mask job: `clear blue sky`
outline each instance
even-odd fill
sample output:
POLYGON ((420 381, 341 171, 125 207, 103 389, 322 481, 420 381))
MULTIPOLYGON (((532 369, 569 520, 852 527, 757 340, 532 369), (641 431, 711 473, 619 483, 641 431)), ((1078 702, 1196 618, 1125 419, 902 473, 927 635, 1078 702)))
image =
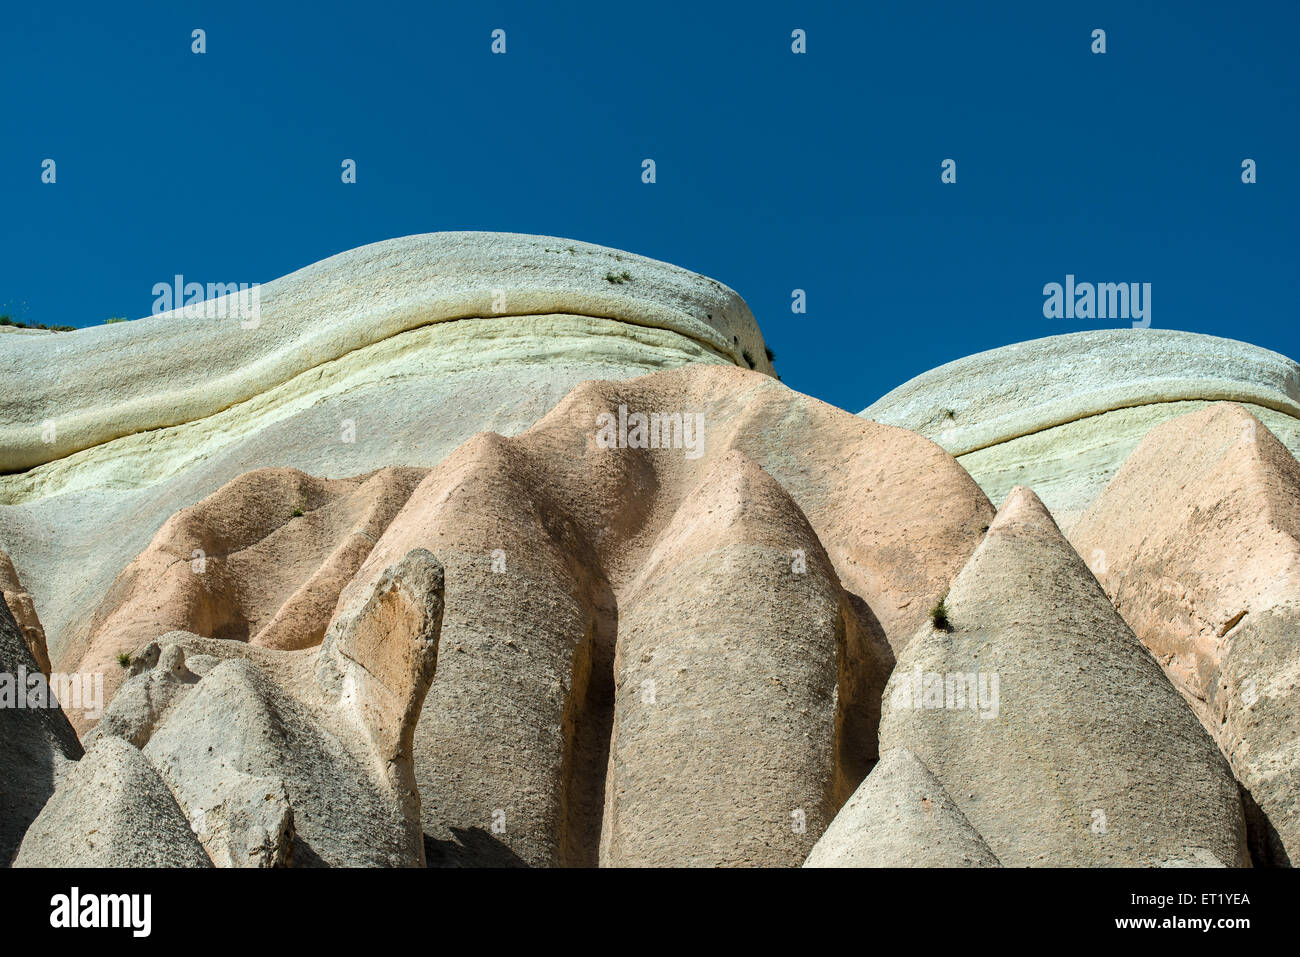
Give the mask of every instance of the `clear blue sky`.
POLYGON ((1060 332, 1129 323, 1043 318, 1043 285, 1074 273, 1080 280, 1152 282, 1152 324, 1244 339, 1300 358, 1300 4, 1112 3, 585 3, 313 3, 277 11, 271 3, 9 4, 3 12, 0 303, 28 321, 81 326, 151 312, 153 284, 179 273, 200 281, 266 281, 347 248, 406 234, 454 228, 547 233, 619 247, 695 269, 737 288, 755 311, 787 384, 854 411, 918 372, 971 352, 1060 332), (358 184, 340 183, 342 158, 358 160, 358 184), (808 314, 790 313, 793 288, 807 289, 808 314), (507 55, 490 54, 490 32, 507 30, 507 55), (956 185, 939 182, 942 159, 958 161, 956 185), (1244 157, 1258 161, 1258 184, 1240 182, 1244 157), (792 29, 807 30, 808 54, 790 52, 792 29), (194 27, 207 30, 207 54, 189 52, 194 27), (1092 29, 1107 30, 1107 54, 1090 53, 1092 29), (640 182, 644 157, 656 159, 658 183, 640 182), (41 161, 57 160, 57 183, 41 184, 41 161))

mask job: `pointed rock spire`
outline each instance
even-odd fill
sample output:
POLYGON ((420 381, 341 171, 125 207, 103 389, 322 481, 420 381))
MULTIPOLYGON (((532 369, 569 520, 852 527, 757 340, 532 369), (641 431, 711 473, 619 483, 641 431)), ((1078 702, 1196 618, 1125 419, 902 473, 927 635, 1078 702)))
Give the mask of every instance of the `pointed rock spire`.
POLYGON ((885 696, 880 747, 907 747, 931 770, 1004 865, 1150 866, 1171 858, 1194 858, 1206 851, 1228 865, 1246 864, 1245 831, 1236 785, 1212 741, 1109 602, 1104 592, 1031 490, 1017 487, 1010 492, 985 538, 956 579, 946 599, 947 628, 925 625, 900 656, 885 696))

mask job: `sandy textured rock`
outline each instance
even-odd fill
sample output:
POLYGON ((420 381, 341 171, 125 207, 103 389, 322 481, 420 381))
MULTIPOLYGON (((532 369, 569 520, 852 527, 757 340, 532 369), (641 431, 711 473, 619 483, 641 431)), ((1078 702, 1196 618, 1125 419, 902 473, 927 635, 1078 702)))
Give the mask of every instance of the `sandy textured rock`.
POLYGON ((884 751, 878 763, 828 827, 804 863, 804 867, 998 867, 999 861, 937 780, 915 755, 903 747, 884 751))
POLYGON ((56 782, 82 754, 82 748, 69 721, 49 692, 40 668, 6 603, 0 600, 0 866, 6 866, 12 858, 25 832, 55 790, 56 782))
POLYGON ((91 327, 66 336, 28 340, 17 336, 0 358, 0 392, 15 398, 0 412, 0 471, 26 469, 125 435, 195 421, 263 393, 309 369, 419 326, 480 317, 565 314, 601 318, 674 331, 739 364, 744 349, 768 370, 761 337, 750 313, 736 294, 720 284, 663 262, 571 240, 506 233, 450 232, 404 237, 347 251, 258 288, 258 313, 248 318, 165 313, 134 322, 91 327), (42 439, 43 423, 53 420, 58 427, 54 442, 42 439), (22 388, 7 387, 22 378, 22 388))
POLYGON ((335 617, 322 645, 317 670, 318 682, 364 732, 393 792, 399 796, 412 843, 421 846, 420 805, 413 770, 413 736, 423 703, 435 673, 444 609, 444 569, 430 552, 418 548, 384 571, 371 590, 335 617))
MULTIPOLYGON (((621 607, 657 553, 674 550, 680 512, 707 475, 771 491, 783 517, 758 543, 718 541, 740 549, 760 543, 775 564, 716 584, 736 593, 709 613, 715 619, 767 604, 754 644, 791 642, 790 621, 752 581, 788 576, 783 593, 812 603, 801 640, 821 642, 820 656, 763 691, 809 734, 826 722, 830 698, 809 676, 830 674, 838 703, 814 754, 796 753, 789 728, 781 762, 713 853, 721 860, 758 859, 774 820, 780 826, 772 859, 796 864, 874 760, 880 694, 898 645, 907 639, 977 542, 993 511, 970 477, 938 447, 904 431, 878 426, 792 392, 769 377, 720 366, 695 365, 626 383, 594 382, 579 387, 530 432, 515 438, 479 434, 427 475, 390 521, 334 607, 335 638, 297 658, 266 657, 263 636, 315 571, 354 525, 340 517, 312 538, 286 511, 301 488, 337 502, 344 518, 373 501, 363 493, 377 478, 324 483, 288 470, 252 472, 168 522, 151 547, 118 578, 95 621, 101 660, 124 646, 137 649, 131 675, 94 734, 121 734, 153 754, 167 742, 170 760, 192 759, 205 788, 191 793, 160 754, 158 764, 192 819, 207 821, 233 771, 261 779, 280 765, 262 757, 234 766, 226 752, 254 754, 265 714, 290 723, 322 765, 349 759, 310 737, 353 712, 368 756, 406 747, 386 744, 327 675, 303 662, 333 660, 350 621, 373 618, 382 634, 393 612, 383 604, 366 613, 386 570, 422 547, 437 554, 448 570, 440 674, 425 702, 413 743, 417 783, 429 800, 424 812, 425 853, 433 864, 596 863, 603 816, 621 607), (620 408, 704 418, 695 448, 598 448, 597 416, 620 408), (199 658, 249 658, 253 672, 231 675, 227 664, 210 702, 218 669, 190 664, 199 658), (226 558, 227 578, 192 573, 194 548, 226 558), (198 643, 157 634, 177 626, 245 639, 198 643), (256 675, 267 675, 291 700, 284 704, 256 675), (796 809, 806 815, 803 832, 789 830, 796 809), (836 608, 829 633, 821 626, 831 604, 836 608), (188 753, 205 740, 214 752, 188 753), (295 718, 299 699, 310 712, 295 718)), ((292 775, 280 770, 295 811, 295 861, 309 864, 320 837, 300 814, 292 775)), ((637 615, 642 640, 677 614, 671 588, 664 602, 644 601, 637 615)), ((748 684, 726 685, 715 687, 730 692, 729 713, 754 721, 748 684)), ((654 849, 661 860, 688 860, 692 843, 679 834, 654 849)), ((299 630, 322 619, 320 600, 293 607, 299 630)), ((726 792, 726 781, 701 781, 701 794, 726 792)), ((403 795, 403 782, 385 778, 382 794, 403 795)), ((214 860, 232 857, 203 831, 214 860)), ((725 748, 712 758, 712 773, 723 774, 725 748)), ((356 860, 350 845, 332 859, 356 860)), ((324 776, 313 766, 293 774, 324 776)))
POLYGON ((152 642, 132 659, 128 678, 116 693, 99 721, 82 738, 85 747, 90 748, 104 735, 120 737, 141 749, 171 708, 218 660, 208 656, 203 667, 196 660, 205 656, 191 656, 189 662, 183 645, 152 642))
POLYGON ((1168 860, 1194 860, 1207 854, 1230 867, 1248 864, 1242 809, 1235 782, 1213 742, 1114 609, 1082 560, 1064 539, 1045 508, 1028 488, 1011 492, 983 541, 956 579, 945 601, 951 632, 926 624, 900 656, 886 692, 880 732, 881 748, 907 747, 929 768, 1000 861, 1007 866, 1151 866, 1168 860))
POLYGON ((54 336, 4 338, 0 351, 0 470, 28 469, 0 479, 0 541, 32 591, 56 666, 69 671, 85 653, 88 622, 117 574, 148 545, 165 520, 246 472, 263 467, 290 467, 334 479, 389 466, 430 466, 481 429, 514 435, 531 425, 581 380, 625 378, 689 363, 754 364, 770 373, 761 336, 747 307, 733 291, 703 276, 646 258, 574 241, 511 234, 441 233, 393 240, 344 253, 260 287, 260 324, 246 330, 237 319, 157 316, 54 336))
POLYGON ((13 863, 18 867, 211 867, 210 861, 168 789, 141 751, 119 738, 104 738, 77 764, 31 826, 13 863))
POLYGON ((436 663, 443 596, 442 566, 427 552, 414 551, 384 570, 372 588, 355 591, 356 600, 342 607, 321 647, 292 651, 264 648, 241 642, 171 632, 141 656, 152 667, 138 666, 91 736, 97 741, 120 735, 143 743, 143 751, 160 773, 217 866, 417 866, 425 862, 419 797, 414 785, 412 736, 436 663))
POLYGON ((377 777, 380 768, 324 713, 320 713, 291 696, 248 659, 230 658, 213 669, 178 703, 144 748, 201 836, 222 846, 212 856, 234 858, 240 845, 224 824, 251 816, 264 794, 276 794, 276 780, 282 781, 294 814, 294 862, 301 866, 400 866, 420 863, 417 846, 404 839, 408 828, 392 796, 377 777))
POLYGON ((1088 332, 1011 346, 933 370, 854 417, 780 385, 748 307, 726 286, 673 266, 583 243, 508 234, 459 233, 409 237, 348 252, 261 287, 255 317, 171 314, 56 336, 0 335, 0 665, 100 678, 109 706, 0 710, 0 864, 44 806, 51 820, 27 832, 32 860, 195 860, 223 867, 483 865, 1044 865, 1242 866, 1294 857, 1300 473, 1300 367, 1276 354, 1228 340, 1159 330, 1088 332), (1068 529, 1114 476, 1075 540, 1102 577, 1109 599, 1034 493, 1017 487, 997 516, 985 494, 1032 481, 1068 529), (969 708, 944 701, 944 678, 968 678, 969 708), (154 838, 125 827, 143 802, 158 822, 154 838), (80 764, 68 713, 93 755, 80 764))
MULTIPOLYGON (((291 469, 262 469, 239 476, 202 501, 168 519, 148 547, 118 577, 89 622, 85 653, 77 665, 78 673, 103 674, 110 699, 125 675, 117 663, 119 654, 132 654, 163 633, 182 631, 288 650, 319 645, 342 588, 361 565, 370 549, 426 472, 419 469, 391 468, 345 480, 321 480, 291 469)), ((82 730, 94 722, 74 713, 73 724, 82 730)))
MULTIPOLYGON (((221 777, 219 787, 198 795, 188 781, 184 789, 191 827, 214 864, 219 867, 275 867, 292 866, 294 841, 292 808, 284 782, 278 775, 254 776, 233 770, 221 777)), ((176 704, 222 659, 186 650, 184 644, 153 642, 132 661, 131 676, 119 691, 99 723, 84 737, 84 745, 92 751, 101 739, 121 738, 142 749, 176 704)))
POLYGON ((602 866, 793 866, 800 863, 835 811, 835 794, 838 663, 846 629, 857 628, 834 569, 803 514, 785 491, 744 454, 735 451, 719 459, 681 504, 621 602, 616 662, 614 721, 600 853, 602 866), (804 554, 803 571, 791 573, 794 553, 804 554))
MULTIPOLYGON (((599 795, 589 775, 605 766, 591 751, 603 745, 607 719, 589 699, 601 697, 601 689, 591 686, 592 657, 612 655, 614 604, 602 571, 565 511, 555 503, 542 471, 533 472, 511 441, 484 434, 457 451, 416 490, 396 527, 377 544, 376 563, 415 547, 435 548, 448 573, 439 675, 427 697, 414 742, 417 778, 424 805, 426 849, 430 866, 595 863, 588 849, 599 826, 599 795)), ((365 587, 367 569, 363 569, 354 586, 365 587)), ((350 585, 340 603, 350 601, 350 585)))
MULTIPOLYGON (((596 864, 610 736, 615 710, 615 659, 630 596, 686 500, 719 463, 738 452, 778 483, 803 513, 842 583, 849 610, 837 684, 843 718, 831 740, 841 771, 835 801, 845 800, 874 759, 879 694, 894 658, 890 642, 905 643, 977 542, 993 511, 972 480, 941 449, 909 433, 873 424, 797 394, 765 376, 719 366, 697 365, 623 383, 591 382, 579 387, 529 431, 515 438, 478 435, 433 470, 412 495, 340 598, 340 608, 394 559, 417 547, 432 550, 447 568, 447 600, 438 678, 431 688, 416 732, 416 774, 425 803, 425 827, 431 864, 596 864), (704 416, 704 436, 697 455, 682 448, 599 448, 597 416, 617 415, 626 410, 704 416)), ((801 839, 805 853, 826 817, 815 794, 744 819, 747 846, 802 807, 811 823, 801 839)), ((672 593, 643 607, 642 633, 678 627, 679 600, 672 593)), ((743 574, 714 600, 737 612, 769 600, 743 574)), ((811 569, 817 561, 805 535, 769 547, 789 575, 798 550, 811 569)), ((826 704, 809 683, 791 681, 789 701, 820 716, 826 704)), ((782 641, 781 615, 769 614, 753 621, 755 647, 782 641)), ((691 859, 690 841, 658 847, 660 861, 691 859)), ((699 784, 720 794, 727 785, 719 780, 699 784)), ((730 714, 745 711, 739 698, 730 714)))
POLYGON ((1079 332, 1019 343, 958 359, 914 378, 878 400, 861 413, 866 418, 908 428, 934 439, 955 455, 995 502, 1019 484, 1032 486, 1066 530, 1099 493, 1149 429, 1166 420, 1223 399, 1246 403, 1293 452, 1300 450, 1300 366, 1284 356, 1239 341, 1171 330, 1129 330, 1079 332))
POLYGON ((232 868, 276 868, 293 866, 296 839, 292 806, 285 780, 274 774, 256 776, 230 770, 220 776, 219 790, 206 793, 189 788, 185 792, 186 805, 191 815, 195 834, 217 867, 232 868))
POLYGON ((1300 594, 1300 462, 1243 406, 1224 402, 1167 422, 1150 433, 1078 524, 1072 536, 1117 607, 1218 742, 1246 792, 1252 818, 1252 851, 1259 862, 1293 865, 1300 854, 1300 594))
POLYGON ((40 670, 49 676, 50 664, 44 630, 36 613, 30 593, 24 588, 10 559, 4 552, 0 550, 0 596, 7 606, 40 670))

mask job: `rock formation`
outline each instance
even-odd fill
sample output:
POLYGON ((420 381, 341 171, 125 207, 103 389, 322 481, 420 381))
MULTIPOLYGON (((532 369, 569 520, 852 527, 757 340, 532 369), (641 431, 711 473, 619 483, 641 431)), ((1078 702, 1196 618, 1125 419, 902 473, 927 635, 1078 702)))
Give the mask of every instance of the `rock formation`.
POLYGON ((627 378, 688 363, 729 364, 772 373, 760 331, 739 295, 711 278, 640 256, 572 240, 499 233, 437 233, 391 240, 343 253, 258 287, 257 316, 244 319, 230 296, 196 316, 178 311, 56 335, 4 337, 0 356, 0 474, 0 506, 0 541, 34 597, 55 666, 70 671, 90 642, 91 618, 120 570, 147 547, 166 520, 246 472, 265 467, 293 468, 328 479, 348 478, 389 466, 431 467, 478 431, 518 434, 584 380, 627 378))
POLYGON ((804 867, 998 867, 1000 862, 938 781, 917 757, 905 748, 894 748, 884 752, 875 768, 845 805, 809 855, 804 867))
MULTIPOLYGON (((254 673, 219 675, 211 657, 248 656, 259 671, 282 672, 263 652, 291 650, 333 627, 379 587, 384 570, 419 548, 434 552, 447 569, 448 591, 439 679, 431 689, 412 744, 419 791, 437 795, 424 812, 424 834, 433 863, 596 863, 605 836, 607 862, 797 863, 873 761, 880 695, 894 656, 977 542, 993 511, 969 477, 937 447, 906 432, 872 424, 792 392, 766 376, 711 364, 624 382, 592 382, 577 388, 536 426, 517 438, 478 435, 427 474, 410 468, 326 483, 282 468, 250 472, 173 518, 111 587, 98 612, 83 669, 96 673, 117 654, 134 655, 130 676, 92 736, 120 734, 154 759, 189 814, 196 807, 160 752, 193 740, 209 742, 220 761, 241 713, 290 711, 254 673), (670 794, 653 804, 629 791, 656 766, 635 734, 673 735, 716 707, 720 736, 691 781, 700 807, 727 795, 730 827, 711 852, 700 844, 717 822, 702 811, 691 828, 672 827, 639 851, 601 821, 672 815, 670 794), (661 448, 600 447, 598 422, 621 409, 669 415, 661 448), (751 733, 772 734, 770 777, 747 775, 748 792, 736 787, 734 767, 751 747, 739 730, 748 721, 751 733), (662 730, 634 729, 637 713, 662 715, 662 730), (164 634, 175 629, 222 640, 201 645, 164 634), (658 687, 658 711, 644 710, 645 682, 658 687), (196 550, 211 556, 203 574, 191 567, 196 550), (798 669, 780 661, 805 643, 798 669), (656 666, 641 662, 667 640, 656 666), (659 673, 676 654, 684 670, 659 673)), ((292 698, 299 677, 279 682, 292 698)))
POLYGON ((415 866, 425 863, 420 804, 413 768, 413 734, 437 661, 444 588, 443 569, 430 553, 415 550, 382 572, 375 584, 337 612, 321 645, 298 651, 267 649, 238 640, 205 638, 176 631, 140 654, 140 663, 89 738, 97 749, 108 739, 123 739, 137 747, 162 778, 211 859, 219 866, 415 866))
POLYGON ((72 727, 52 694, 42 672, 7 604, 7 600, 0 600, 0 866, 7 866, 17 850, 24 834, 54 791, 56 782, 82 754, 82 748, 72 727))
POLYGON ((50 664, 44 630, 36 613, 32 597, 23 586, 11 561, 4 552, 0 550, 0 594, 39 669, 48 676, 50 671, 50 664))
POLYGON ((835 784, 843 776, 834 747, 845 715, 837 713, 838 662, 857 624, 829 559, 798 506, 776 482, 743 454, 736 451, 719 460, 685 499, 662 533, 621 606, 615 673, 615 702, 600 858, 602 865, 798 865, 808 853, 806 834, 823 831, 837 807, 835 784), (792 554, 806 555, 804 572, 791 574, 792 554))
POLYGON ((1248 864, 1244 821, 1236 784, 1213 742, 1114 609, 1100 586, 1034 494, 1021 486, 1010 493, 982 543, 954 581, 938 623, 927 622, 900 655, 884 699, 880 736, 881 750, 903 747, 915 754, 934 775, 999 860, 1006 866, 1150 866, 1203 857, 1228 867, 1248 864))
POLYGON ((1296 628, 1300 558, 1300 367, 1278 355, 1230 341, 1163 331, 1080 333, 973 356, 916 378, 856 417, 793 391, 776 380, 755 320, 736 293, 705 277, 630 254, 548 237, 469 233, 411 237, 350 251, 259 288, 252 313, 161 316, 54 336, 0 336, 0 680, 17 672, 90 693, 0 709, 0 864, 270 867, 345 866, 1215 866, 1288 865, 1296 854, 1296 628))
POLYGON ((1300 757, 1296 753, 1300 707, 1300 463, 1264 425, 1238 404, 1220 403, 1166 422, 1151 431, 1077 526, 1073 538, 1081 554, 1088 557, 1117 608, 1222 748, 1243 788, 1253 820, 1252 848, 1258 861, 1294 864, 1300 853, 1300 757))
POLYGON ((166 785, 140 751, 120 738, 106 737, 72 768, 65 782, 48 801, 26 835, 13 865, 17 867, 208 867, 212 865, 166 785))
POLYGON ((954 453, 993 501, 1001 501, 1015 484, 1032 487, 1067 532, 1149 430, 1162 422, 1223 399, 1243 403, 1294 453, 1300 452, 1300 366, 1284 356, 1238 341, 1172 330, 1136 329, 1079 332, 1019 343, 961 358, 925 373, 896 388, 861 412, 864 417, 917 431, 954 453))
MULTIPOLYGON (((261 647, 291 650, 319 646, 343 585, 351 578, 426 470, 392 467, 348 480, 320 480, 291 469, 263 469, 239 476, 208 497, 168 519, 148 547, 118 576, 89 623, 86 648, 77 667, 80 673, 105 675, 106 693, 112 697, 126 672, 116 663, 164 633, 180 631, 243 641, 261 647)), ((73 713, 73 724, 83 730, 92 722, 73 713)))
MULTIPOLYGON (((767 377, 725 367, 696 366, 621 383, 584 383, 530 430, 515 438, 478 435, 434 469, 411 496, 339 599, 342 605, 395 557, 420 546, 436 554, 447 568, 448 594, 439 671, 416 733, 416 772, 421 794, 438 793, 424 815, 432 860, 445 863, 595 864, 611 818, 665 812, 620 802, 619 787, 656 767, 655 755, 618 746, 625 735, 670 733, 672 721, 695 723, 716 707, 721 724, 781 720, 787 766, 736 799, 734 826, 773 863, 799 864, 834 804, 846 799, 874 759, 879 694, 894 656, 976 543, 993 510, 973 483, 938 447, 902 431, 868 423, 793 392, 767 377), (686 448, 602 448, 597 441, 600 417, 621 410, 703 416, 698 458, 686 448), (731 681, 708 660, 711 647, 760 648, 772 655, 793 641, 809 641, 830 658, 798 668, 757 663, 731 681), (818 726, 832 731, 823 758, 791 753, 793 738, 818 726), (714 567, 707 590, 675 576, 675 565, 688 559, 714 567), (809 604, 797 620, 763 593, 779 584, 785 597, 809 604), (744 632, 702 633, 702 627, 744 614, 744 632), (739 488, 765 503, 737 515, 739 488), (799 809, 810 823, 794 845, 791 814, 799 809), (643 681, 653 682, 660 711, 646 711, 643 681), (619 723, 662 714, 664 729, 619 723), (816 630, 815 635, 793 635, 794 619, 816 630), (839 712, 829 711, 828 693, 839 694, 839 712), (726 591, 735 591, 723 607, 708 610, 726 591), (670 673, 659 673, 676 654, 683 659, 670 673), (749 684, 762 677, 761 699, 749 684)), ((650 856, 659 863, 702 862, 700 842, 715 822, 702 815, 658 837, 650 856)), ((718 738, 716 753, 699 764, 698 801, 727 799, 735 784, 726 760, 740 745, 718 738)), ((641 860, 615 839, 605 850, 607 860, 641 860)), ((708 861, 742 863, 737 845, 708 861)))
MULTIPOLYGON (((257 288, 256 309, 228 294, 197 315, 179 309, 130 323, 97 326, 55 339, 15 337, 0 359, 0 381, 22 381, 0 418, 4 450, 0 470, 29 469, 124 436, 195 422, 266 393, 309 370, 317 380, 332 377, 321 366, 414 329, 461 320, 526 320, 484 332, 485 336, 518 335, 538 318, 547 337, 556 317, 593 318, 673 333, 726 362, 740 364, 747 351, 756 367, 771 371, 754 319, 738 296, 717 282, 655 260, 570 240, 517 234, 452 232, 407 237, 350 250, 257 288), (42 435, 49 420, 59 426, 52 442, 42 435), (35 366, 26 361, 38 353, 45 361, 35 366), (105 351, 121 361, 105 362, 105 351)), ((635 339, 611 353, 638 351, 635 339)))

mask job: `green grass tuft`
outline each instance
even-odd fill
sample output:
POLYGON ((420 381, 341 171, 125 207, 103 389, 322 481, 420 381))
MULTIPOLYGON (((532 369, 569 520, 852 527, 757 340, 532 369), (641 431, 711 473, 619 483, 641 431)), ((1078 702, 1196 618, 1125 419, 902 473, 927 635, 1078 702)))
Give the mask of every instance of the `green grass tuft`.
POLYGON ((946 607, 946 594, 936 604, 930 611, 930 617, 933 627, 938 630, 946 632, 951 632, 953 627, 948 617, 948 611, 946 607))

